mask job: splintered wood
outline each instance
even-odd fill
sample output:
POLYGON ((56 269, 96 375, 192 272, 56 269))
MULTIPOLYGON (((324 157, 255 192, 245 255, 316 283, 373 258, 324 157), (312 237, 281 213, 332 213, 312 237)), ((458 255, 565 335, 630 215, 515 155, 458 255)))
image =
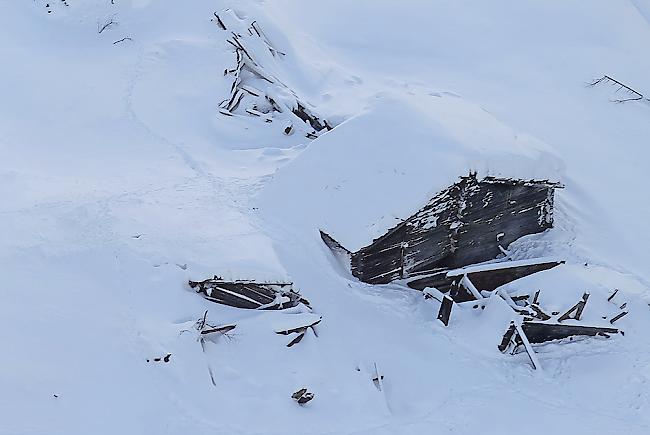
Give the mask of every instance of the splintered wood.
MULTIPOLYGON (((246 29, 247 35, 243 34, 239 19, 234 20, 239 24, 232 29, 226 24, 227 12, 223 17, 215 12, 213 21, 221 31, 230 32, 226 41, 232 48, 235 55, 235 66, 224 71, 224 75, 232 77, 232 83, 229 97, 219 103, 219 112, 229 117, 237 114, 262 118, 267 124, 278 119, 304 125, 302 133, 309 139, 315 139, 321 132, 331 130, 332 126, 325 120, 316 115, 298 95, 271 72, 273 63, 282 60, 286 55, 272 43, 257 21, 252 21, 246 29)), ((295 129, 292 125, 283 127, 284 133, 288 135, 293 133, 295 129)))

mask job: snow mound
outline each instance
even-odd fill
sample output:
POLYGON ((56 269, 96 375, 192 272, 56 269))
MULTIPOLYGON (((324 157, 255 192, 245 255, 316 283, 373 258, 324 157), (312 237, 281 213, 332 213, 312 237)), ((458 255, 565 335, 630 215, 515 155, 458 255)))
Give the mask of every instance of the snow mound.
POLYGON ((259 203, 264 215, 284 223, 328 232, 348 249, 357 250, 420 208, 435 194, 471 171, 477 171, 480 175, 561 180, 563 171, 562 161, 551 147, 526 135, 518 134, 479 106, 454 95, 439 93, 423 96, 380 94, 369 100, 364 113, 352 118, 318 139, 304 152, 276 175, 260 196, 259 203))

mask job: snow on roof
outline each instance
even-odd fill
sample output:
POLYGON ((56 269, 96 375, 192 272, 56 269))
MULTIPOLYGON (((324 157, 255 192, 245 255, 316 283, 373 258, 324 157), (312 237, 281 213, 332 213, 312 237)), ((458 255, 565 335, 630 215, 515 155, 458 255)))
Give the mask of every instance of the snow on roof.
POLYGON ((363 114, 348 120, 316 141, 296 159, 279 173, 261 195, 259 201, 263 212, 282 221, 326 231, 348 249, 354 251, 368 244, 427 203, 436 193, 457 181, 459 177, 473 170, 484 176, 530 179, 561 179, 561 162, 549 146, 532 138, 523 138, 478 106, 456 96, 395 97, 382 95, 377 97, 363 114))

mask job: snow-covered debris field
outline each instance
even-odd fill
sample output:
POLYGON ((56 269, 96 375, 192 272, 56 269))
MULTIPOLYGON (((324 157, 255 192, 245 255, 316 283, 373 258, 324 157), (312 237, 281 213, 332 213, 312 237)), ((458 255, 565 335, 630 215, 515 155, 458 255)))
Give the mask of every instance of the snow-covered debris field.
POLYGON ((503 433, 646 434, 650 429, 650 292, 647 172, 650 153, 650 0, 542 1, 329 1, 316 4, 294 0, 1 0, 0 5, 0 324, 2 332, 0 434, 344 434, 503 433), (555 193, 553 228, 520 238, 505 248, 501 260, 523 265, 543 259, 565 263, 511 282, 484 296, 479 308, 456 303, 446 326, 440 321, 436 289, 414 290, 401 281, 374 286, 354 278, 322 241, 321 229, 355 252, 418 211, 436 194, 471 172, 483 177, 554 180, 565 186, 555 193), (620 329, 623 333, 532 345, 535 371, 527 352, 501 353, 497 347, 517 314, 509 300, 539 291, 539 307, 555 320, 589 293, 579 324, 620 329), (291 291, 254 310, 223 305, 198 295, 187 283, 215 277, 221 282, 292 283, 291 291))

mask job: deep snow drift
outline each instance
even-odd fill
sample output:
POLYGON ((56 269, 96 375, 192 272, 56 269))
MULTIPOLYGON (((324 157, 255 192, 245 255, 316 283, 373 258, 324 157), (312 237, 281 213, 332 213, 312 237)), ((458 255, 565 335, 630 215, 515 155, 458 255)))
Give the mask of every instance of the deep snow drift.
POLYGON ((650 344, 649 203, 644 180, 649 159, 650 105, 645 101, 611 104, 616 88, 585 85, 605 73, 650 96, 650 1, 549 2, 357 1, 330 0, 319 5, 297 1, 5 0, 0 3, 0 177, 0 322, 2 334, 0 434, 285 434, 313 434, 532 433, 647 433, 650 428, 650 344), (457 309, 447 329, 435 320, 438 306, 397 285, 369 286, 343 272, 319 238, 318 228, 333 232, 350 250, 365 245, 471 169, 485 175, 554 179, 567 186, 556 194, 555 229, 519 240, 510 247, 511 258, 558 257, 568 264, 509 284, 511 293, 540 289, 549 311, 567 309, 586 289, 592 294, 584 319, 605 324, 624 302, 631 313, 616 323, 626 335, 537 347, 543 371, 533 371, 524 355, 501 355, 496 347, 513 315, 500 299, 491 300, 484 312, 457 309), (228 40, 232 29, 250 39, 251 55, 290 91, 278 98, 298 98, 337 127, 313 140, 304 136, 309 129, 285 111, 266 123, 263 117, 220 114, 219 103, 230 96, 236 55, 228 40), (293 281, 314 308, 269 312, 240 310, 210 303, 192 292, 186 281, 214 276, 293 281), (207 309, 210 324, 238 324, 229 336, 200 346, 194 325, 207 309), (297 325, 323 315, 318 331, 291 348, 277 330, 297 325), (246 30, 254 20, 281 55, 273 55, 246 30), (304 386, 315 393, 315 400, 300 408, 290 394, 304 386), (382 393, 372 383, 375 363, 384 376, 382 393), (221 30, 212 13, 227 17, 229 30, 221 30), (146 361, 171 353, 169 363, 146 361), (288 121, 297 124, 291 135, 283 133, 288 121), (612 303, 605 300, 615 288, 621 289, 612 303))

